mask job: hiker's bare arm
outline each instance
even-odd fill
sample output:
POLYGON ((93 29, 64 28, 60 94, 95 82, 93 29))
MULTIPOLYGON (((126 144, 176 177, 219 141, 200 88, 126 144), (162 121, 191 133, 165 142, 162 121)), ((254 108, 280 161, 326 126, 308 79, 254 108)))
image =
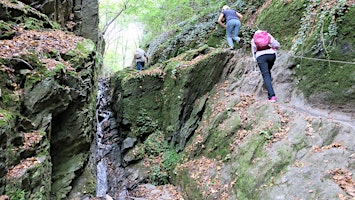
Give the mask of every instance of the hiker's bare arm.
POLYGON ((226 28, 226 25, 222 22, 224 15, 225 14, 221 13, 218 19, 218 24, 223 27, 226 28))
POLYGON ((242 22, 243 15, 237 12, 236 13, 236 14, 240 21, 242 22))

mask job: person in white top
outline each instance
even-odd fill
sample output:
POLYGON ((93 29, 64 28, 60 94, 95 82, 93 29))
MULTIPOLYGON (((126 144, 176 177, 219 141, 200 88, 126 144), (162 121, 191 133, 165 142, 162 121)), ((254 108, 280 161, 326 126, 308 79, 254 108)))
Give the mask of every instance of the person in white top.
POLYGON ((145 64, 145 62, 149 62, 149 60, 148 56, 144 50, 140 48, 137 48, 135 51, 134 56, 134 60, 136 67, 137 70, 144 70, 145 64))

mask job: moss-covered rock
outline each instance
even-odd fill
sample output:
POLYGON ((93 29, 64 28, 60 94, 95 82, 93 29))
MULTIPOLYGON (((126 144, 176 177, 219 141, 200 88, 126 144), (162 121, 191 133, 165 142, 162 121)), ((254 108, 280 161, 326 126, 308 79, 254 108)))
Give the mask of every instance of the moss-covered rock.
MULTIPOLYGON (((345 4, 338 3, 332 7, 328 7, 324 10, 316 13, 322 20, 316 21, 309 25, 303 24, 304 29, 308 30, 315 26, 313 32, 302 32, 304 39, 302 47, 298 49, 298 52, 303 54, 306 58, 297 60, 298 64, 296 70, 299 80, 299 87, 310 100, 314 103, 324 102, 330 105, 350 107, 354 104, 354 88, 355 78, 354 80, 355 69, 351 63, 355 58, 353 48, 355 44, 350 38, 354 37, 354 33, 348 28, 353 26, 354 22, 354 17, 355 7, 346 7, 345 4), (318 58, 319 60, 312 58, 318 58)), ((324 9, 321 4, 319 9, 324 9)))

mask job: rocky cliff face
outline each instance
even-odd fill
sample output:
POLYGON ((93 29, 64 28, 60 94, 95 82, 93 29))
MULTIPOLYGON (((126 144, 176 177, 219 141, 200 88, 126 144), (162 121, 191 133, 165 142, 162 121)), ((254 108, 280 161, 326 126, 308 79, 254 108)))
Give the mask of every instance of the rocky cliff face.
POLYGON ((354 79, 346 74, 355 74, 353 64, 328 61, 334 59, 342 61, 337 55, 344 50, 341 44, 354 47, 355 43, 345 38, 350 33, 348 28, 352 23, 354 7, 354 1, 335 2, 331 1, 263 1, 258 8, 245 6, 252 1, 241 1, 234 6, 245 12, 245 21, 241 34, 247 42, 256 28, 252 25, 256 23, 261 27, 266 27, 281 42, 283 50, 279 52, 277 61, 272 71, 273 82, 279 102, 272 104, 267 101, 267 95, 259 69, 252 60, 248 43, 234 52, 227 50, 223 30, 214 28, 215 20, 211 15, 201 18, 200 22, 177 32, 172 31, 151 44, 149 52, 155 65, 142 72, 126 70, 117 73, 111 80, 114 86, 113 101, 122 138, 118 142, 122 150, 122 164, 129 170, 148 174, 142 179, 130 179, 136 183, 148 181, 157 184, 173 183, 180 188, 186 199, 350 199, 354 197, 354 158, 355 144, 353 138, 354 128, 354 100, 349 94, 353 95, 354 79), (328 83, 328 78, 333 80, 342 89, 334 90, 328 83), (333 93, 346 101, 333 101, 333 93), (342 74, 346 79, 335 78, 337 73, 342 74), (302 17, 312 17, 307 21, 300 20, 302 17), (318 71, 318 78, 314 78, 314 71, 318 71), (335 36, 333 31, 335 26, 338 31, 335 36), (328 70, 335 70, 333 76, 328 70), (326 72, 328 77, 319 75, 326 72), (334 44, 333 48, 329 49, 329 44, 334 44), (324 59, 315 61, 311 58, 324 59), (342 79, 347 84, 340 84, 342 79), (304 57, 298 60, 300 54, 304 57), (305 86, 311 84, 312 88, 305 86), (186 45, 183 41, 189 41, 186 45))
POLYGON ((93 41, 97 41, 97 20, 93 20, 97 14, 97 0, 85 5, 80 1, 0 1, 1 21, 0 20, 1 37, 0 44, 1 48, 0 59, 1 70, 0 103, 0 194, 7 196, 11 199, 66 199, 71 192, 81 195, 86 192, 95 191, 95 176, 88 166, 91 146, 95 130, 95 114, 97 69, 99 64, 95 62, 95 45, 93 41), (71 29, 76 33, 89 39, 63 31, 65 29, 71 29), (94 24, 88 24, 88 17, 94 24), (68 26, 71 22, 75 23, 73 27, 68 26), (77 181, 83 182, 81 186, 77 181), (62 27, 58 25, 67 25, 62 27))
MULTIPOLYGON (((96 43, 98 39, 98 1, 96 0, 83 1, 75 0, 34 0, 36 1, 28 0, 20 0, 11 5, 18 5, 20 8, 22 3, 26 5, 30 6, 35 9, 40 13, 48 17, 48 19, 54 22, 57 22, 60 26, 73 32, 77 35, 90 39, 96 43)), ((4 13, 1 14, 12 13, 17 13, 17 15, 25 14, 22 9, 17 9, 10 5, 5 3, 2 4, 4 13)), ((16 17, 12 15, 5 16, 0 17, 4 19, 11 17, 16 17)))

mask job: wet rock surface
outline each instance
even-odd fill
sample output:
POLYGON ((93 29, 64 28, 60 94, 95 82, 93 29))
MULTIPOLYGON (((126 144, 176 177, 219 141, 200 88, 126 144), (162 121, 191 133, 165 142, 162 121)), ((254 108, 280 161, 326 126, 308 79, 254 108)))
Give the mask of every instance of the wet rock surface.
POLYGON ((122 166, 122 150, 132 148, 137 139, 133 138, 120 138, 118 134, 118 128, 115 122, 115 116, 111 109, 111 90, 110 83, 108 78, 100 78, 99 80, 97 108, 97 120, 98 120, 96 137, 98 149, 97 150, 97 160, 98 164, 97 169, 97 192, 96 197, 86 197, 89 199, 102 199, 133 200, 169 200, 179 200, 183 199, 176 187, 171 185, 159 186, 155 186, 151 184, 142 184, 143 180, 138 171, 131 167, 126 168, 122 166))

